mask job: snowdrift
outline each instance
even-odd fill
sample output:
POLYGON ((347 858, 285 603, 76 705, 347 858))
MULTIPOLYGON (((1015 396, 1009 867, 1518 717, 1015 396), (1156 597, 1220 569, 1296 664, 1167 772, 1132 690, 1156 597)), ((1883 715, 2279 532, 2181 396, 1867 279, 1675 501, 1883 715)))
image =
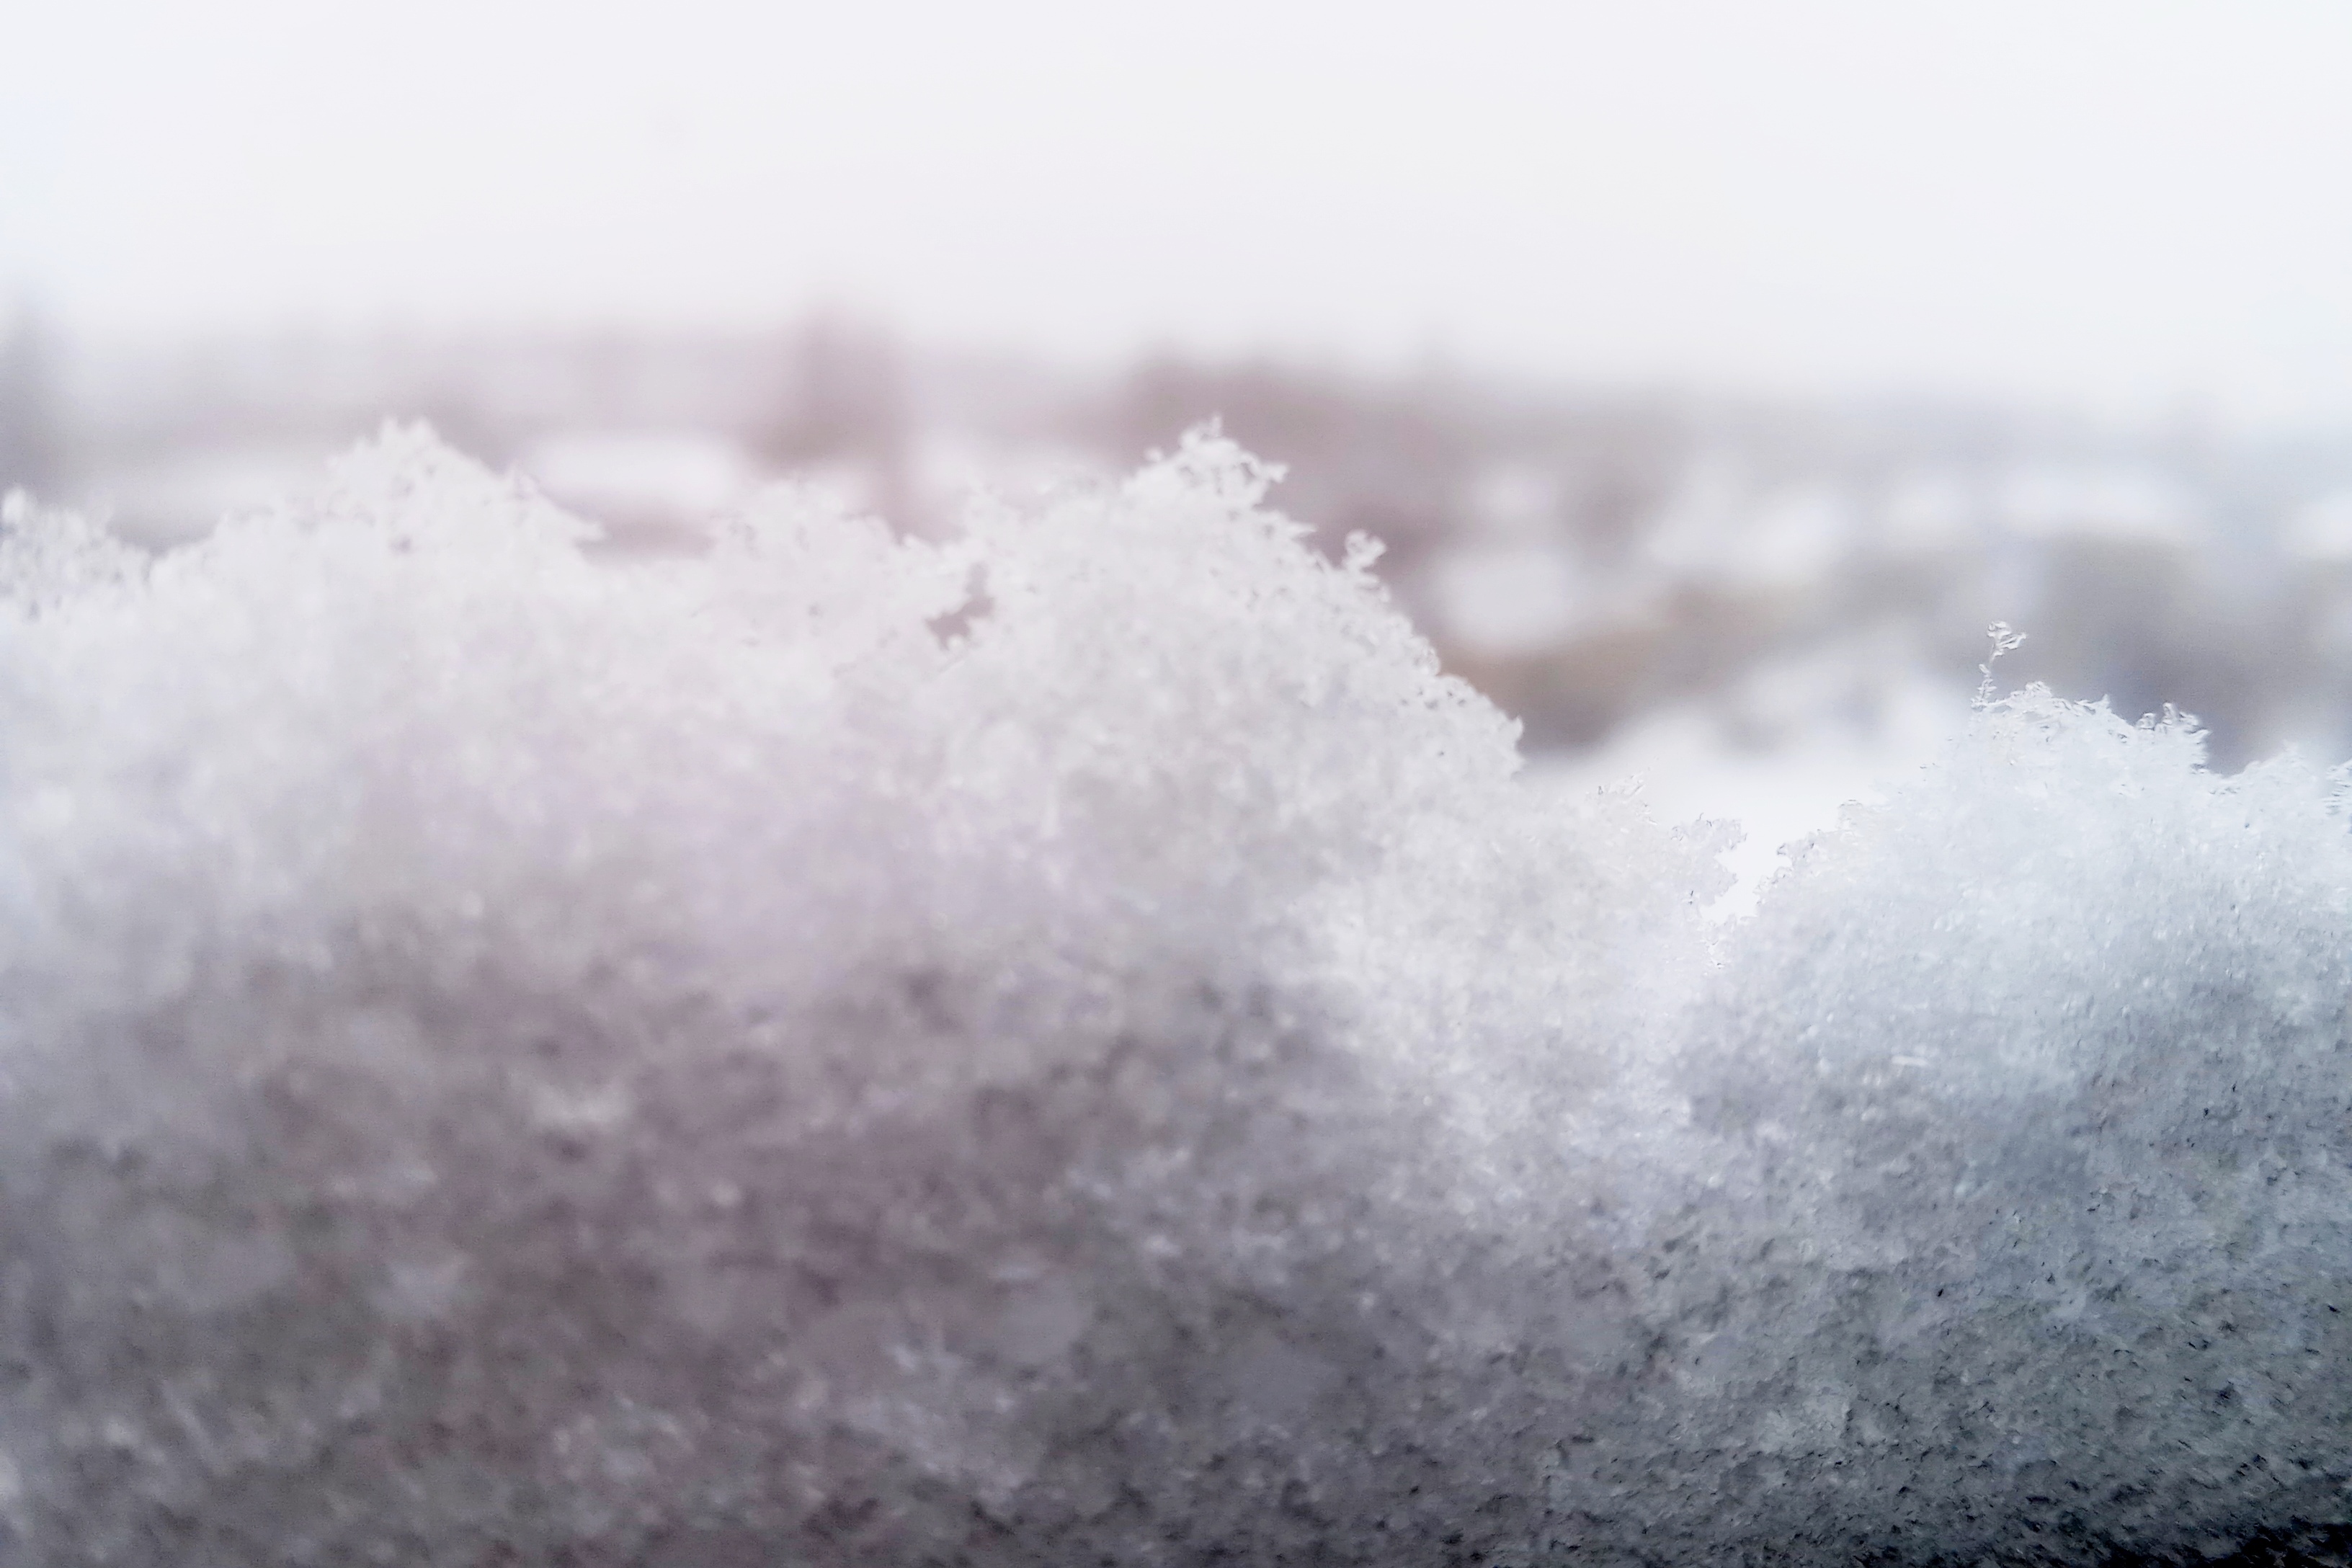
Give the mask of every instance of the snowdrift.
POLYGON ((352 456, 320 492, 152 561, 16 500, 0 537, 0 1534, 38 1563, 1549 1563, 2082 1561, 2339 1539, 2352 1514, 2352 1152, 2347 829, 2336 784, 2290 762, 2216 778, 2184 722, 2136 726, 2034 692, 1990 705, 1939 769, 1814 846, 1747 922, 1704 928, 1718 838, 1653 826, 1627 795, 1563 805, 1519 784, 1513 726, 1444 674, 1352 554, 1327 563, 1264 503, 1266 473, 1229 445, 1199 439, 1118 489, 976 512, 956 541, 929 545, 779 496, 729 522, 707 554, 623 563, 596 553, 587 526, 411 433, 352 456))

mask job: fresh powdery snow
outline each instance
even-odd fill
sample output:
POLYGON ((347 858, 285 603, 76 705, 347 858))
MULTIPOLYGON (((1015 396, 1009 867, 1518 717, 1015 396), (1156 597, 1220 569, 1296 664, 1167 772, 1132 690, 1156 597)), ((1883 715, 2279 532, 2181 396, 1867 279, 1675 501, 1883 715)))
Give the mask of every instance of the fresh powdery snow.
POLYGON ((1749 917, 1710 925, 1721 836, 1654 826, 1633 793, 1558 794, 1520 781, 1513 724, 1440 669, 1354 552, 1329 564, 1263 503, 1266 472, 1227 444, 1197 439, 1123 485, 976 511, 957 539, 927 544, 787 497, 751 506, 701 553, 622 559, 548 503, 410 433, 351 457, 319 492, 152 559, 18 500, 0 544, 0 1558, 37 1565, 502 1564, 2091 1563, 2342 1545, 2352 1513, 2352 844, 2334 783, 2292 759, 2216 777, 2185 721, 2136 725, 2035 692, 1986 703, 1937 764, 1802 849, 1749 917))

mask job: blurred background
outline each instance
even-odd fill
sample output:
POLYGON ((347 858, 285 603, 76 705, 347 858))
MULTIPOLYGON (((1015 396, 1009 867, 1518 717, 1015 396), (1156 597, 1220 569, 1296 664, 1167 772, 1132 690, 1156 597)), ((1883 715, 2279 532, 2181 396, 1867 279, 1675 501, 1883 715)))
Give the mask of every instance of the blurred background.
POLYGON ((612 526, 615 552, 693 549, 699 521, 788 476, 923 533, 945 528, 975 486, 1015 496, 1118 473, 1208 417, 1289 472, 1276 499, 1330 549, 1357 529, 1387 542, 1380 571, 1452 667, 1522 720, 1535 766, 1563 785, 1639 773, 1661 816, 1738 816, 1754 828, 1747 870, 1964 724, 1995 619, 2030 634, 1999 672, 2139 714, 2171 701, 2203 719, 2221 768, 2294 744, 2330 763, 2352 754, 2352 9, 2330 3, 1692 0, 1531 5, 794 5, 94 4, 12 14, 0 110, 0 484, 93 510, 160 551, 312 478, 322 458, 392 417, 415 418, 612 526))

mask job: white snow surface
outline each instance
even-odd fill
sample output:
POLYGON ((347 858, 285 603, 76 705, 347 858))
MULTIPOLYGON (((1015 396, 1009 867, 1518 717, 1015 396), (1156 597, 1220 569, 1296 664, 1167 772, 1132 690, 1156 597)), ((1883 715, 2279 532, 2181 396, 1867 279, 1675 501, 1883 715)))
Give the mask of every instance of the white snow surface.
POLYGON ((1512 724, 1446 676, 1353 556, 1332 566, 1264 504, 1265 473, 1230 445, 1199 439, 1122 485, 978 512, 944 545, 779 497, 727 521, 709 554, 624 561, 580 550, 586 526, 411 432, 352 456, 320 491, 151 561, 72 518, 11 503, 0 541, 0 1531, 35 1563, 1551 1563, 2099 1561, 2342 1531, 2352 1517, 2352 1151, 2347 928, 2352 863, 2337 784, 2290 761, 2215 777, 2183 724, 2135 725, 2034 692, 1988 704, 1937 764, 1810 843, 1748 919, 1709 929, 1719 838, 1654 826, 1631 792, 1562 797, 1520 780, 1512 724))

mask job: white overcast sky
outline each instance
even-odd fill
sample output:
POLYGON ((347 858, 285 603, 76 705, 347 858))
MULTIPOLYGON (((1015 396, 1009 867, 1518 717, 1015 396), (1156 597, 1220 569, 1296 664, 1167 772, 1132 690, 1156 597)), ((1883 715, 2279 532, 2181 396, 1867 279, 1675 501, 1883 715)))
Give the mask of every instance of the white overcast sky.
POLYGON ((537 3, 0 0, 0 280, 75 332, 591 321, 772 321, 821 301, 884 317, 916 337, 1097 359, 1152 344, 1398 363, 1423 355, 1539 373, 1770 389, 1990 391, 2139 412, 2196 406, 2229 418, 2352 420, 2352 2, 1977 0, 1672 0, 1420 6, 1029 0, 955 5, 537 3))

